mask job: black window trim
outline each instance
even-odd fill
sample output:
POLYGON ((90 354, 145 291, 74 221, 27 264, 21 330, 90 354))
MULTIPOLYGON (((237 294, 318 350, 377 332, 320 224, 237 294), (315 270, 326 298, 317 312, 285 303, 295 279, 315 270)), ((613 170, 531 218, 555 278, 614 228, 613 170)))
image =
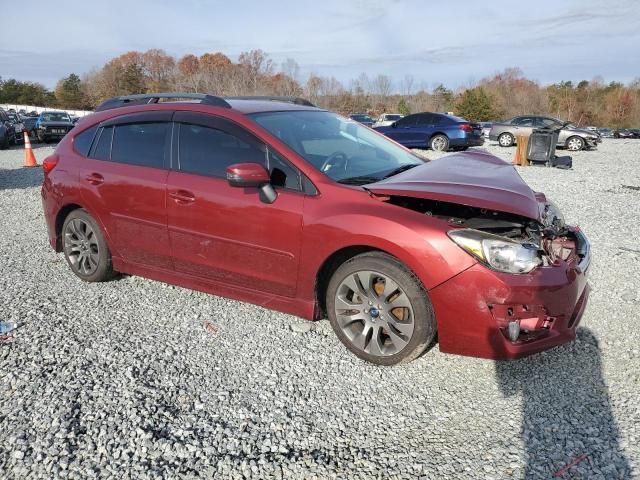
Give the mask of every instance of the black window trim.
POLYGON ((92 160, 99 161, 111 161, 111 152, 113 141, 113 134, 114 130, 113 126, 104 127, 100 125, 98 131, 93 141, 87 157, 92 160), (99 143, 104 132, 105 128, 110 128, 111 136, 109 144, 109 158, 105 159, 99 159, 94 157, 95 151, 99 143))

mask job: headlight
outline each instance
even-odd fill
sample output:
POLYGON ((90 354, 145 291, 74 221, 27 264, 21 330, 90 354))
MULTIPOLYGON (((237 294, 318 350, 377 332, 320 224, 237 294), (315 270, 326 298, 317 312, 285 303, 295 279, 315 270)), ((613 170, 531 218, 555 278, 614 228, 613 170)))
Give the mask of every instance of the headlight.
POLYGON ((545 205, 541 215, 542 222, 545 227, 550 228, 557 230, 562 229, 565 225, 565 220, 564 216, 556 204, 549 200, 545 205))
POLYGON ((521 243, 502 237, 477 230, 469 229, 460 229, 447 232, 450 238, 463 249, 486 265, 500 272, 520 274, 529 272, 542 263, 537 246, 530 244, 521 243))

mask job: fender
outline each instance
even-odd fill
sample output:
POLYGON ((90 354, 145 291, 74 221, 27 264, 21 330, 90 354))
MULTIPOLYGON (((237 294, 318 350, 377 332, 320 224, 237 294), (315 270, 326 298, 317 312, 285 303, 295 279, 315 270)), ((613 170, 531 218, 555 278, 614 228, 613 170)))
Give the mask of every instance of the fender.
POLYGON ((449 228, 446 222, 430 218, 400 207, 388 205, 395 215, 391 215, 381 212, 374 214, 357 214, 331 215, 304 225, 300 268, 298 281, 300 298, 306 300, 315 299, 316 277, 323 264, 336 252, 348 247, 361 246, 384 251, 396 257, 417 275, 426 290, 433 288, 475 264, 475 260, 451 241, 446 234, 449 228), (380 236, 380 232, 385 232, 386 236, 380 236))

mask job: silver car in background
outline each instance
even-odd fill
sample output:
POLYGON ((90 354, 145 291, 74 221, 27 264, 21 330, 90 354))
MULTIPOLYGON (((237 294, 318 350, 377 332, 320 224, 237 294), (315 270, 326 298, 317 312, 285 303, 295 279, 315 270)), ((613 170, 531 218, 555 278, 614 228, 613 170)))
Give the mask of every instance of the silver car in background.
POLYGON ((489 134, 489 139, 498 142, 501 147, 510 147, 516 143, 516 137, 519 135, 529 136, 533 130, 542 128, 557 129, 564 125, 559 133, 557 147, 563 147, 571 151, 577 151, 589 148, 594 148, 602 141, 598 132, 581 129, 561 120, 552 117, 534 116, 531 115, 527 116, 518 116, 504 122, 494 123, 489 134))
POLYGON ((389 126, 394 123, 394 122, 404 117, 400 114, 384 113, 385 114, 381 114, 373 125, 373 127, 389 126))

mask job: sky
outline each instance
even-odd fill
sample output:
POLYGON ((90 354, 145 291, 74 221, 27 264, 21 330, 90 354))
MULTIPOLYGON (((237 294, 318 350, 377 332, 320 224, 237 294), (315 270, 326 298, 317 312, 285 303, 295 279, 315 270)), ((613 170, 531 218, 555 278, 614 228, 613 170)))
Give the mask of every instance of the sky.
POLYGON ((467 86, 508 67, 519 67, 527 77, 546 84, 564 80, 590 80, 599 75, 606 81, 629 82, 640 75, 640 0, 537 0, 533 2, 492 0, 324 0, 317 2, 305 0, 172 0, 130 0, 126 1, 58 0, 52 9, 50 1, 31 0, 19 8, 2 10, 0 25, 0 77, 39 82, 52 89, 60 78, 72 72, 81 74, 100 67, 111 58, 127 51, 160 48, 175 56, 221 51, 233 60, 243 51, 259 48, 267 52, 277 67, 287 58, 294 58, 300 66, 301 81, 311 73, 335 77, 346 85, 365 71, 370 78, 380 73, 391 76, 398 91, 402 79, 409 74, 414 78, 414 87, 432 88, 441 82, 451 88, 467 86))

